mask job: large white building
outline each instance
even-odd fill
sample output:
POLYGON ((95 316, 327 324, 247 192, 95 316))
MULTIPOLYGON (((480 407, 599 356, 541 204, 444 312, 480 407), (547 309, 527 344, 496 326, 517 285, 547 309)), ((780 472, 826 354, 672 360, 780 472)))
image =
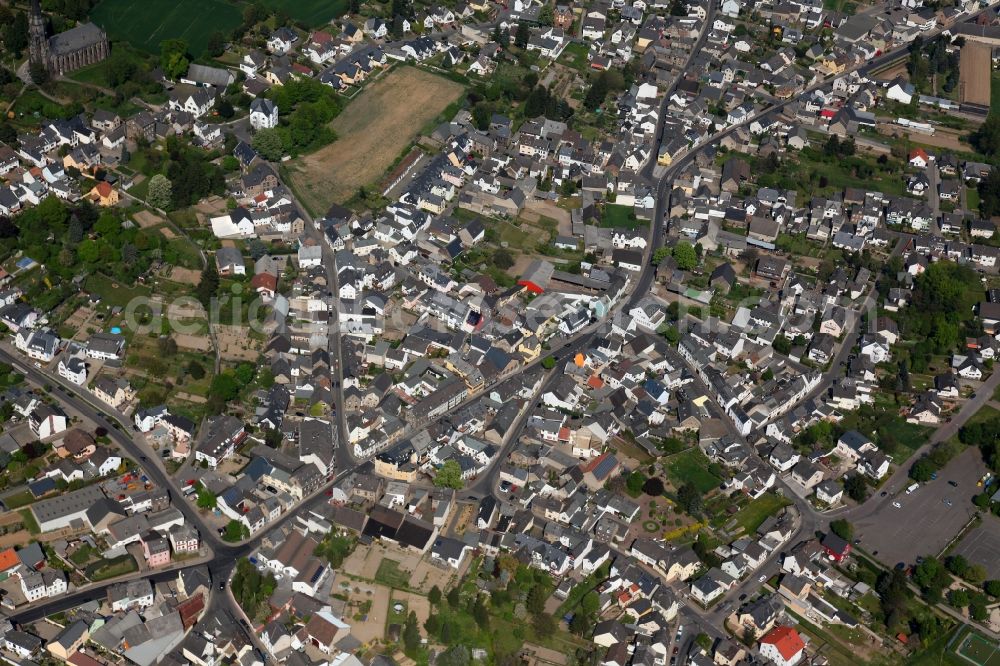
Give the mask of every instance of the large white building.
POLYGON ((64 572, 57 570, 47 570, 43 572, 28 572, 21 575, 21 588, 28 603, 63 594, 68 590, 64 572))
POLYGON ((252 127, 257 130, 273 128, 277 126, 279 113, 277 105, 271 100, 264 98, 256 98, 251 102, 249 119, 252 127))

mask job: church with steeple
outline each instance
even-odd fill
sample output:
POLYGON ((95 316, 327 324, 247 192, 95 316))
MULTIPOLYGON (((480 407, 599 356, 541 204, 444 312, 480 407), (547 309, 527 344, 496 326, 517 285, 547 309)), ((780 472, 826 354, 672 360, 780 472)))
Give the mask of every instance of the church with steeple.
POLYGON ((106 33, 92 23, 81 23, 69 30, 48 37, 45 19, 41 11, 39 0, 32 0, 31 13, 29 19, 29 59, 32 64, 41 64, 53 76, 59 76, 96 63, 106 59, 109 54, 109 46, 106 33))

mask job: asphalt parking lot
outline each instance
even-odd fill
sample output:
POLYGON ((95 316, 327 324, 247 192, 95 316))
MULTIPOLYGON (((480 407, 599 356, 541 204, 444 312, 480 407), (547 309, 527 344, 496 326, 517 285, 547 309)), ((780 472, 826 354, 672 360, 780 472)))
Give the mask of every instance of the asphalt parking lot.
POLYGON ((971 499, 977 492, 977 482, 986 469, 977 449, 969 449, 955 459, 939 474, 936 480, 923 484, 909 496, 903 490, 895 496, 880 497, 881 503, 878 512, 854 524, 855 535, 862 539, 861 547, 888 566, 893 566, 898 562, 912 563, 917 556, 938 555, 976 512, 971 499), (949 481, 957 482, 957 487, 949 486, 949 481), (892 505, 893 500, 900 504, 899 509, 892 505))
POLYGON ((983 524, 970 531, 962 540, 953 552, 963 555, 970 563, 983 565, 987 569, 989 579, 1000 579, 1000 519, 988 515, 983 518, 983 524))

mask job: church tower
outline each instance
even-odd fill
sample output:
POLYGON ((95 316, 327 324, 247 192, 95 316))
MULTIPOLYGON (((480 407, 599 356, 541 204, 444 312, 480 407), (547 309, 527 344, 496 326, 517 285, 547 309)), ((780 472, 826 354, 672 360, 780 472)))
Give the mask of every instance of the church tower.
POLYGON ((49 42, 46 33, 45 20, 41 12, 39 0, 32 0, 31 10, 31 14, 29 18, 29 59, 31 63, 41 63, 46 69, 50 69, 49 42))

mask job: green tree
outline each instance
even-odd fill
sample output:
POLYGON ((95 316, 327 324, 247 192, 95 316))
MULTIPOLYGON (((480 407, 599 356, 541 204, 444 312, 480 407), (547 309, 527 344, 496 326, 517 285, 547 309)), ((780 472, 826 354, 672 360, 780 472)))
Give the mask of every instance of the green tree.
POLYGON ((271 161, 279 161, 284 153, 283 141, 278 130, 265 128, 257 131, 252 140, 252 147, 256 151, 266 160, 271 161))
POLYGON ((454 609, 459 607, 461 600, 460 592, 458 587, 453 587, 447 594, 447 601, 449 606, 454 609))
POLYGON ((485 102, 479 102, 473 107, 472 114, 472 118, 474 126, 481 131, 485 131, 489 129, 493 112, 492 106, 485 102))
POLYGON ((960 577, 964 577, 969 568, 969 564, 966 558, 960 554, 950 556, 946 559, 945 563, 948 570, 955 575, 960 577))
POLYGON ((607 80, 602 76, 598 76, 594 78, 591 86, 587 92, 584 101, 584 107, 590 111, 596 111, 604 101, 609 91, 607 80))
POLYGON ((13 21, 7 24, 4 33, 4 43, 9 52, 19 57, 22 51, 28 47, 29 28, 27 16, 24 11, 19 11, 14 14, 13 21))
POLYGON ((506 270, 512 267, 515 262, 514 258, 509 250, 505 248, 498 248, 492 253, 493 264, 498 268, 502 270, 506 270))
POLYGON ((177 80, 187 72, 190 61, 187 43, 181 39, 168 39, 160 42, 160 65, 165 77, 171 80, 177 80))
POLYGON ((461 489, 464 485, 461 468, 456 460, 447 460, 438 469, 434 477, 434 485, 438 487, 457 489, 461 489))
POLYGON ((31 62, 29 65, 29 76, 34 84, 39 86, 43 86, 48 82, 50 77, 48 68, 43 64, 39 62, 31 62))
POLYGON ((703 501, 702 496, 695 485, 690 482, 686 482, 677 490, 677 501, 680 508, 690 515, 697 516, 701 514, 703 507, 703 501))
POLYGON ((234 376, 238 384, 242 387, 249 385, 253 380, 256 373, 257 366, 248 362, 242 362, 234 369, 234 376))
POLYGON ((228 372, 224 372, 214 376, 209 389, 210 395, 225 402, 228 402, 235 399, 239 393, 239 386, 236 380, 232 374, 228 372))
POLYGON ((203 485, 199 483, 199 487, 197 491, 197 496, 196 503, 199 508, 208 509, 215 509, 217 505, 217 497, 212 493, 203 485))
POLYGON ((629 474, 626 480, 626 487, 629 493, 637 497, 641 492, 646 479, 645 475, 641 472, 637 470, 629 474))
POLYGON ((970 599, 969 608, 969 613, 972 620, 979 622, 983 622, 987 619, 989 614, 986 600, 978 597, 974 597, 970 599))
POLYGON ((216 30, 209 35, 206 47, 206 53, 211 57, 216 58, 224 54, 226 41, 225 36, 221 31, 216 30))
POLYGON ((850 522, 844 519, 840 519, 830 522, 830 528, 833 533, 845 540, 850 541, 853 539, 853 527, 850 522))
POLYGON ((969 605, 969 593, 963 589, 954 589, 949 592, 948 597, 949 603, 956 608, 963 608, 969 605))
POLYGON ((965 580, 972 584, 981 584, 985 580, 988 573, 982 565, 978 564, 974 564, 969 567, 964 575, 965 580))
POLYGON ((430 614, 424 624, 424 628, 429 636, 437 636, 441 626, 441 621, 438 615, 430 614))
POLYGON ((908 475, 913 480, 921 483, 929 481, 937 469, 926 456, 923 456, 911 465, 908 475))
POLYGON ((788 338, 781 334, 780 334, 774 338, 772 345, 773 349, 781 354, 786 355, 791 351, 792 343, 788 338))
POLYGON ((157 341, 157 346, 161 357, 165 357, 168 358, 174 356, 178 351, 178 346, 176 341, 171 335, 161 335, 157 341))
POLYGON ((864 502, 868 495, 868 483, 862 475, 856 473, 844 479, 844 489, 850 498, 857 502, 864 502))
POLYGON ((206 373, 204 368, 197 360, 191 360, 186 367, 186 371, 193 379, 198 380, 203 379, 206 373))
POLYGON ((546 601, 548 596, 546 588, 541 584, 535 584, 529 591, 526 601, 526 609, 533 614, 543 614, 546 601))
POLYGON ((402 636, 405 650, 410 653, 414 652, 420 645, 421 639, 416 615, 414 611, 410 611, 406 620, 402 636))
POLYGON ((672 249, 667 247, 658 247, 653 253, 652 258, 652 262, 654 265, 658 265, 667 257, 672 255, 672 249))
POLYGON ((253 261, 255 262, 267 254, 268 249, 264 242, 256 238, 250 240, 247 244, 248 253, 253 261))
POLYGON ((514 45, 518 48, 524 49, 527 47, 530 37, 530 27, 526 21, 520 21, 515 32, 514 45))
POLYGON ((698 265, 698 258, 693 246, 689 243, 681 241, 673 248, 673 255, 680 269, 685 270, 690 270, 694 268, 698 265))
POLYGON ((280 430, 273 428, 267 428, 264 432, 265 444, 272 449, 276 449, 280 448, 284 436, 280 430))
POLYGON ((984 589, 986 593, 993 597, 1000 597, 1000 580, 994 579, 986 581, 984 585, 984 589))
POLYGON ((550 613, 541 612, 533 616, 532 623, 532 628, 536 637, 544 640, 552 636, 558 627, 556 621, 550 613))
POLYGON ((489 629, 490 618, 488 610, 483 600, 483 595, 479 595, 473 607, 473 617, 477 625, 481 630, 485 631, 489 629))
POLYGON ((991 112, 983 124, 970 135, 970 143, 980 152, 988 156, 996 156, 1000 151, 1000 115, 991 112))
POLYGON ((236 520, 232 520, 226 525, 223 536, 223 540, 229 542, 238 542, 247 539, 249 536, 249 529, 242 523, 236 520))
POLYGON ((544 369, 549 370, 555 367, 557 362, 555 358, 551 356, 547 356, 541 360, 541 364, 544 369))
POLYGON ((436 606, 439 605, 442 599, 442 593, 440 589, 436 584, 431 589, 428 594, 428 599, 431 604, 436 606))
POLYGON ((161 174, 156 174, 149 179, 147 195, 147 201, 152 207, 164 210, 169 210, 173 199, 171 181, 161 174))
POLYGON ((539 11, 538 16, 538 24, 544 26, 552 26, 554 22, 554 10, 552 4, 546 2, 539 11))
POLYGON ((215 266, 215 262, 210 260, 203 271, 199 282, 195 289, 195 296, 202 304, 206 309, 210 309, 212 301, 218 291, 219 283, 219 277, 215 266))

